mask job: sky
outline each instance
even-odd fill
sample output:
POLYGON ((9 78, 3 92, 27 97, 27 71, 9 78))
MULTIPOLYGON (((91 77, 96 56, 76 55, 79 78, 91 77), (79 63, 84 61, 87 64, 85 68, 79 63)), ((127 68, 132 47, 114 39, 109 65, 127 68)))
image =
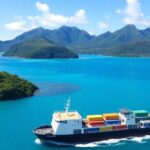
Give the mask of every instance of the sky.
POLYGON ((91 34, 96 35, 101 34, 107 31, 113 32, 119 29, 128 24, 133 24, 140 29, 144 29, 150 26, 150 10, 149 8, 150 4, 150 0, 0 0, 0 40, 8 40, 12 39, 18 35, 34 28, 41 27, 48 29, 53 29, 58 28, 63 25, 71 26, 75 26, 81 29, 85 30, 91 34))

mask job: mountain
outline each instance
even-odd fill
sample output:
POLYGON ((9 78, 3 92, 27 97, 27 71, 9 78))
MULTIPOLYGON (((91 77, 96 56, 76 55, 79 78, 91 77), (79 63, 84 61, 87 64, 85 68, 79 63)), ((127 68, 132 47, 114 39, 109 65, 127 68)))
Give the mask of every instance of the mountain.
POLYGON ((10 49, 3 54, 3 56, 13 56, 27 58, 78 58, 78 55, 71 51, 65 47, 64 46, 60 46, 51 41, 44 38, 40 38, 38 37, 36 38, 30 39, 25 41, 18 44, 13 45, 10 49))
POLYGON ((55 43, 60 46, 64 46, 76 53, 100 53, 104 54, 108 52, 112 49, 117 48, 126 44, 139 41, 145 41, 150 40, 150 28, 144 29, 146 30, 141 30, 137 29, 134 25, 126 25, 126 26, 112 33, 113 32, 107 32, 97 36, 93 36, 83 30, 81 30, 75 27, 71 27, 63 26, 57 29, 51 30, 45 29, 40 27, 29 31, 22 34, 18 36, 14 39, 9 41, 0 41, 0 50, 6 50, 10 49, 13 45, 19 44, 28 40, 36 38, 46 39, 51 41, 55 43))
POLYGON ((143 34, 144 34, 148 37, 150 38, 150 28, 146 28, 148 29, 143 30, 143 34))
POLYGON ((0 41, 0 51, 4 51, 9 49, 12 45, 18 44, 27 40, 35 38, 45 38, 50 40, 60 45, 69 46, 72 48, 77 47, 82 47, 80 46, 85 45, 95 37, 87 33, 86 31, 78 29, 79 28, 73 27, 61 26, 63 27, 61 27, 57 29, 51 30, 45 29, 41 27, 33 29, 29 31, 25 32, 22 34, 16 37, 15 39, 7 41, 0 41))
POLYGON ((92 36, 85 31, 83 30, 81 30, 75 27, 71 27, 63 26, 58 29, 54 30, 51 36, 48 37, 51 39, 53 39, 54 42, 68 46, 72 46, 81 45, 85 44, 94 38, 96 36, 92 36))
POLYGON ((133 42, 123 45, 120 46, 116 48, 112 49, 110 55, 120 56, 124 56, 133 57, 131 56, 138 57, 150 57, 150 40, 146 41, 148 40, 144 41, 139 41, 133 42))
POLYGON ((86 43, 88 44, 82 47, 84 47, 89 49, 93 49, 94 47, 94 49, 98 48, 102 48, 106 47, 104 48, 111 47, 108 45, 108 41, 112 41, 111 40, 113 34, 112 33, 108 31, 108 32, 102 34, 93 38, 90 42, 86 43))
POLYGON ((123 29, 118 30, 113 33, 109 32, 107 32, 92 39, 92 41, 87 45, 88 49, 91 48, 97 49, 98 48, 111 48, 115 47, 131 42, 135 41, 146 40, 150 39, 150 33, 149 29, 143 30, 139 30, 133 25, 128 25, 122 28, 123 29))
POLYGON ((8 50, 11 46, 12 46, 11 41, 0 41, 0 51, 8 50))
POLYGON ((51 30, 45 29, 40 27, 24 33, 14 39, 15 42, 19 43, 28 39, 32 39, 36 37, 41 38, 45 38, 50 40, 58 44, 67 46, 70 45, 84 44, 92 39, 94 36, 89 35, 86 31, 78 29, 79 28, 73 27, 61 26, 63 27, 57 28, 59 29, 51 30))
POLYGON ((88 51, 88 54, 98 54, 110 56, 119 56, 124 57, 122 56, 127 57, 150 57, 150 40, 148 40, 142 41, 144 40, 140 41, 132 42, 125 44, 124 44, 114 48, 101 48, 92 50, 92 49, 85 52, 84 50, 80 52, 82 52, 83 53, 87 53, 88 51))

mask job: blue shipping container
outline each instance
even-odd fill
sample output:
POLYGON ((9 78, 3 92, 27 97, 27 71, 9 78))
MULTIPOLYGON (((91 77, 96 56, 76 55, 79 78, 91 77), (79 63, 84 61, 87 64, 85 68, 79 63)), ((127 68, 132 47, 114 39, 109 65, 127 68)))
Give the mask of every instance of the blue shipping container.
POLYGON ((144 127, 147 128, 149 128, 150 127, 150 123, 144 123, 144 127))
POLYGON ((116 125, 121 124, 121 120, 107 120, 104 122, 108 125, 118 124, 116 125))
POLYGON ((99 132, 99 128, 86 128, 88 129, 84 129, 84 133, 92 133, 99 132))

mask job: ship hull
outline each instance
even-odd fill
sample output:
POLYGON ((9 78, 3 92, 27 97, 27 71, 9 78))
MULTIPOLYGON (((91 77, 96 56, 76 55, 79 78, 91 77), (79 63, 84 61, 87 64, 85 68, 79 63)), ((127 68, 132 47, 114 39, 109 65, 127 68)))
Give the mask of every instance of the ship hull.
POLYGON ((77 144, 93 142, 101 141, 111 139, 129 138, 132 137, 139 137, 147 135, 150 135, 150 128, 141 128, 137 129, 131 129, 125 130, 111 131, 107 132, 91 133, 79 134, 65 135, 61 135, 45 134, 46 135, 37 134, 35 133, 38 138, 43 142, 48 142, 53 143, 57 142, 62 143, 73 144, 77 144))

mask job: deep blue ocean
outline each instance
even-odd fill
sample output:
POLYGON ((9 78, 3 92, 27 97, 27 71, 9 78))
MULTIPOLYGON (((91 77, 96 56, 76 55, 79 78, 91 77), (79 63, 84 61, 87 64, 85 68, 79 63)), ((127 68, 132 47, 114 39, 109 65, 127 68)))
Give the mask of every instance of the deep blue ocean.
POLYGON ((40 143, 32 132, 33 129, 38 126, 44 124, 49 124, 51 121, 52 113, 59 110, 63 110, 67 99, 70 95, 71 99, 71 110, 78 110, 84 118, 88 114, 113 112, 117 112, 119 108, 140 109, 145 109, 150 111, 150 58, 123 58, 87 55, 81 55, 80 59, 75 59, 61 60, 57 59, 49 60, 24 59, 14 58, 6 58, 0 57, 0 71, 7 71, 11 73, 19 75, 21 77, 31 81, 40 87, 40 92, 32 97, 20 100, 12 101, 0 102, 0 150, 55 150, 84 149, 88 150, 91 149, 97 150, 101 149, 106 150, 150 150, 150 136, 146 136, 141 138, 136 137, 129 140, 124 139, 120 141, 118 140, 112 140, 96 143, 92 143, 80 145, 76 145, 71 147, 51 146, 47 146, 40 143))

